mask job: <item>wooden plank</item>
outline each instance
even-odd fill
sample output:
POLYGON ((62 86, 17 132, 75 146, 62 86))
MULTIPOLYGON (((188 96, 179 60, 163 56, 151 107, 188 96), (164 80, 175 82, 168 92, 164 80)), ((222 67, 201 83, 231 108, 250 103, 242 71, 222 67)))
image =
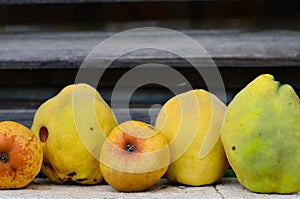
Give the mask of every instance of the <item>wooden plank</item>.
MULTIPOLYGON (((126 2, 124 3, 133 2, 194 2, 205 1, 209 2, 211 0, 0 0, 0 5, 13 5, 18 4, 16 5, 25 4, 67 4, 86 3, 119 3, 126 2)), ((223 2, 232 2, 232 0, 218 0, 216 1, 223 2)), ((261 0, 264 2, 271 2, 268 0, 261 0)), ((284 3, 284 1, 281 2, 284 3)))
MULTIPOLYGON (((300 66, 300 30, 268 30, 254 31, 232 30, 188 30, 183 32, 201 44, 209 53, 219 67, 270 67, 293 66, 300 66)), ((52 69, 59 68, 74 69, 78 68, 84 59, 93 48, 102 41, 116 33, 92 32, 47 32, 45 33, 5 34, 0 34, 0 69, 52 69)), ((188 67, 177 57, 172 56, 168 53, 155 50, 151 51, 138 51, 128 56, 122 57, 118 59, 118 64, 111 66, 115 68, 125 68, 131 65, 138 65, 145 62, 157 61, 162 64, 171 64, 175 67, 188 67)), ((103 60, 111 60, 115 55, 116 49, 122 48, 126 48, 126 43, 135 42, 134 40, 131 41, 122 41, 115 46, 106 49, 107 54, 99 58, 103 60)), ((146 32, 140 34, 138 39, 143 39, 147 42, 160 41, 165 36, 158 32, 156 35, 151 35, 146 32)), ((169 45, 189 52, 191 60, 200 58, 189 49, 182 49, 184 46, 181 40, 177 42, 171 43, 169 45)))
MULTIPOLYGON (((146 109, 148 108, 132 108, 129 110, 131 115, 130 116, 126 114, 126 110, 121 108, 119 109, 115 109, 114 112, 116 116, 119 123, 132 119, 142 121, 154 125, 154 121, 160 109, 158 108, 146 109)), ((9 120, 18 122, 30 128, 31 127, 36 109, 0 109, 0 121, 4 121, 9 120)))
MULTIPOLYGON (((91 3, 120 3, 139 2, 199 2, 203 1, 210 2, 210 0, 0 0, 0 5, 10 5, 37 4, 64 4, 91 3)), ((225 2, 232 2, 232 0, 216 0, 214 1, 225 2)), ((262 2, 271 2, 268 0, 262 0, 262 2)), ((284 3, 284 1, 281 2, 284 3)))
POLYGON ((136 2, 184 2, 191 1, 189 2, 196 1, 198 0, 0 0, 0 5, 13 5, 18 4, 16 5, 25 4, 67 4, 86 3, 118 3, 125 2, 123 3, 136 2))

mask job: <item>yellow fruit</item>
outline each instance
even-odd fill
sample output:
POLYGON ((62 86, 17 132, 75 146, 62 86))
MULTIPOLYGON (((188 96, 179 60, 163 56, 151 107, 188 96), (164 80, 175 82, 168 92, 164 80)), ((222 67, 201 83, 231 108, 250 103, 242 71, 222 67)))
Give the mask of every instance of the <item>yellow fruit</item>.
POLYGON ((35 177, 39 172, 41 168, 43 157, 43 153, 42 148, 38 139, 29 129, 21 124, 15 122, 9 121, 0 122, 0 174, 1 178, 0 183, 0 189, 7 189, 20 188, 24 187, 30 183, 35 177))
POLYGON ((54 183, 58 184, 71 181, 82 184, 96 184, 102 182, 103 178, 98 165, 98 160, 102 144, 111 130, 118 124, 112 111, 99 94, 94 88, 86 84, 76 84, 67 86, 57 95, 44 103, 40 106, 35 114, 33 123, 32 130, 40 139, 44 153, 44 159, 42 167, 43 173, 54 183))
POLYGON ((194 90, 178 95, 170 99, 162 108, 157 118, 155 126, 167 137, 170 146, 172 161, 165 176, 171 181, 189 185, 197 186, 210 184, 220 179, 224 174, 228 168, 228 164, 221 140, 219 137, 225 116, 225 105, 215 96, 203 90, 194 90))
POLYGON ((148 189, 158 181, 163 175, 165 173, 170 162, 170 152, 167 141, 163 134, 153 127, 145 123, 136 121, 127 121, 114 128, 103 145, 100 157, 100 167, 105 179, 111 186, 120 191, 128 192, 139 191, 143 191, 148 189))
POLYGON ((300 188, 300 125, 299 121, 300 117, 300 102, 299 98, 291 86, 286 84, 282 85, 277 81, 275 81, 273 75, 265 74, 258 77, 247 85, 244 89, 239 92, 229 104, 227 110, 226 118, 221 136, 228 159, 231 166, 235 172, 240 183, 251 191, 262 193, 292 193, 297 192, 300 188))

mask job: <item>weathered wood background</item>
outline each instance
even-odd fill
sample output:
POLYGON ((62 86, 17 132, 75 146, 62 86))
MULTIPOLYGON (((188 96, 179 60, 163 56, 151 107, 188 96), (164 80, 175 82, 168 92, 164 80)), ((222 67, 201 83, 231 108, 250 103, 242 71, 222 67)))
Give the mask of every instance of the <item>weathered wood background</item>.
MULTIPOLYGON (((149 26, 155 26, 169 28, 180 31, 200 43, 207 51, 216 64, 224 81, 227 98, 222 100, 228 103, 236 93, 257 76, 263 73, 271 73, 281 82, 291 84, 299 94, 300 88, 300 3, 296 1, 189 1, 177 0, 4 0, 0 0, 0 120, 15 120, 30 126, 36 109, 41 103, 53 96, 66 85, 74 83, 78 69, 86 56, 97 44, 115 34, 128 29, 149 26)), ((188 79, 193 88, 207 88, 202 78, 191 65, 180 57, 165 51, 147 49, 134 52, 125 55, 113 62, 100 80, 98 89, 109 104, 112 90, 122 75, 137 65, 153 62, 167 65, 173 67, 188 79)), ((148 122, 153 123, 149 114, 149 108, 154 104, 162 104, 174 95, 169 90, 157 85, 147 85, 138 89, 131 100, 131 113, 133 118, 148 122)), ((164 36, 158 32, 153 36, 144 31, 139 38, 123 41, 106 49, 106 54, 99 59, 110 60, 115 57, 116 49, 124 48, 129 43, 142 38, 147 42, 158 41, 164 36)), ((197 60, 199 56, 189 49, 184 47, 184 41, 179 40, 175 43, 167 44, 189 53, 189 58, 197 60)), ((121 122, 129 119, 122 109, 117 109, 116 114, 121 122)), ((159 109, 154 109, 155 115, 159 109)), ((89 70, 90 75, 95 71, 89 70)))

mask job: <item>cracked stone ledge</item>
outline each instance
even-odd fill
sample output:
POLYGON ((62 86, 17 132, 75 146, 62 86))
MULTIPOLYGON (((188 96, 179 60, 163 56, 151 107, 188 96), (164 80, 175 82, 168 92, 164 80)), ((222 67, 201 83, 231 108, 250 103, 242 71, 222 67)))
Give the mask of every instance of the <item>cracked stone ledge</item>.
POLYGON ((261 198, 265 199, 272 198, 278 199, 285 198, 291 199, 296 198, 300 198, 300 193, 286 195, 272 194, 259 194, 250 192, 241 186, 238 182, 236 178, 223 178, 216 184, 208 186, 192 187, 169 183, 165 178, 161 180, 150 190, 145 192, 127 193, 118 192, 108 185, 96 185, 92 186, 74 185, 57 185, 51 184, 46 178, 36 178, 32 183, 23 189, 9 190, 1 190, 1 198, 25 198, 23 199, 46 198, 52 199, 61 198, 126 198, 147 198, 151 199, 156 198, 164 199, 173 198, 186 198, 190 199, 199 198, 225 199, 234 198, 261 198))

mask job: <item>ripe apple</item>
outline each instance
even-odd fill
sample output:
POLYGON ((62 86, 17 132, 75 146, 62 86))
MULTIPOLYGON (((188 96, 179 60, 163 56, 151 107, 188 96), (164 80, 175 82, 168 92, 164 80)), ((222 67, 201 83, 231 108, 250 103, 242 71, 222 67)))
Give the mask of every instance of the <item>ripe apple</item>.
POLYGON ((137 121, 127 121, 114 128, 102 146, 100 157, 100 167, 103 177, 111 186, 117 190, 126 192, 143 191, 148 189, 158 181, 163 176, 167 169, 170 162, 170 152, 167 140, 164 135, 151 125, 137 121))
POLYGON ((40 171, 43 158, 43 153, 42 148, 38 139, 31 131, 31 130, 21 124, 15 122, 9 121, 0 122, 0 174, 1 178, 0 183, 0 189, 9 189, 20 188, 24 187, 30 183, 36 176, 40 171))

